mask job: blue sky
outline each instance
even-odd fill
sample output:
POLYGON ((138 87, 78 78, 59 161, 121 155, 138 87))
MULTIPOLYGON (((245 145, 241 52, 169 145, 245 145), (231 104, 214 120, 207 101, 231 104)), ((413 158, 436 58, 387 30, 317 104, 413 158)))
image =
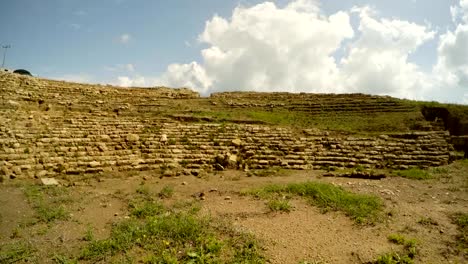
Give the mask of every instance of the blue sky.
POLYGON ((464 19, 468 14, 468 0, 351 0, 347 1, 337 0, 318 1, 304 0, 253 1, 211 0, 176 0, 168 1, 146 0, 16 0, 2 2, 0 8, 0 44, 11 44, 12 48, 8 50, 5 66, 13 69, 24 68, 41 77, 96 83, 108 83, 125 86, 153 86, 158 85, 187 86, 206 95, 215 91, 234 90, 332 92, 363 92, 419 99, 468 103, 468 62, 447 63, 456 53, 462 54, 467 48, 461 46, 466 32, 462 26, 468 23, 464 19), (322 39, 306 32, 316 28, 333 34, 322 39), (295 69, 309 69, 301 74, 279 78, 277 73, 289 72, 295 69), (369 76, 389 75, 389 82, 381 84, 369 76), (271 47, 271 52, 264 56, 256 56, 261 47, 271 47), (387 50, 377 47, 380 38, 389 43, 387 50), (271 25, 284 23, 292 26, 278 29, 271 25), (309 44, 301 54, 299 42, 309 44), (314 54, 314 50, 324 51, 325 57, 314 54), (340 20, 334 23, 332 17, 339 13, 340 20), (251 31, 258 27, 272 32, 251 31), (412 83, 401 88, 398 82, 412 83), (235 36, 231 43, 227 43, 228 36, 235 36), (303 28, 304 36, 298 31, 293 28, 303 28), (452 92, 447 93, 446 87, 454 88, 452 92), (383 36, 396 33, 391 39, 383 36), (391 56, 398 57, 398 62, 391 60, 391 56), (382 36, 377 35, 376 30, 382 30, 382 36), (242 65, 244 71, 238 70, 237 65, 242 65), (377 57, 388 52, 393 55, 377 57), (375 73, 375 67, 383 69, 375 73), (274 43, 273 37, 281 40, 274 43), (281 63, 278 67, 270 66, 281 63), (436 81, 434 75, 440 76, 436 81))

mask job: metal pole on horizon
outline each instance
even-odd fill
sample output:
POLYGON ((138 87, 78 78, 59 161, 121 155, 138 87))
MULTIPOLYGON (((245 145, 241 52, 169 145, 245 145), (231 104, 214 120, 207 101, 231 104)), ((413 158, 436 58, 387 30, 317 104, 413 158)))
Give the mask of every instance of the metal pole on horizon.
POLYGON ((2 64, 2 68, 4 67, 5 61, 7 50, 9 48, 11 48, 11 45, 3 45, 2 48, 4 49, 3 60, 2 64))

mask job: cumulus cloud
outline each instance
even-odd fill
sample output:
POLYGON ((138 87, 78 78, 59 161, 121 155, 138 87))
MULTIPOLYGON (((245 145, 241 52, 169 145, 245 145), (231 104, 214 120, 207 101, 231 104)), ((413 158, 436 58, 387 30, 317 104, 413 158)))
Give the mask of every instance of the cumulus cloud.
POLYGON ((318 1, 308 0, 294 0, 282 8, 269 1, 249 7, 236 7, 229 19, 215 15, 207 22, 198 40, 208 46, 201 51, 202 61, 183 64, 172 64, 168 66, 167 71, 154 81, 159 84, 177 87, 183 86, 193 88, 205 95, 218 91, 241 90, 338 93, 349 92, 359 92, 390 95, 400 97, 418 99, 432 99, 435 94, 443 94, 443 89, 451 85, 461 103, 466 92, 461 86, 468 87, 468 0, 460 0, 459 4, 451 8, 454 21, 461 21, 453 31, 449 31, 439 36, 438 60, 432 71, 426 72, 418 65, 411 61, 410 56, 424 44, 436 38, 437 34, 429 23, 423 25, 395 18, 390 19, 379 17, 378 12, 368 6, 358 7, 328 15, 321 10, 318 1), (358 28, 353 28, 350 21, 352 17, 358 20, 358 28))
POLYGON ((459 10, 456 12, 452 12, 453 20, 457 21, 458 17, 462 19, 461 23, 455 25, 455 30, 449 30, 440 36, 437 52, 438 52, 438 60, 433 71, 433 76, 437 76, 435 82, 437 86, 435 93, 442 97, 447 97, 451 95, 454 99, 458 97, 462 103, 467 103, 468 77, 468 0, 461 0, 459 5, 451 7, 451 10, 459 10))
POLYGON ((52 79, 67 81, 71 82, 84 83, 90 83, 94 81, 93 77, 91 75, 84 73, 80 73, 78 74, 66 74, 59 76, 52 77, 52 79))
POLYGON ((420 69, 416 64, 409 62, 408 56, 416 50, 422 44, 434 38, 435 32, 431 31, 425 26, 396 19, 391 20, 385 19, 376 19, 374 16, 375 12, 367 6, 363 8, 353 8, 353 12, 359 14, 360 23, 359 26, 359 36, 350 46, 348 56, 342 59, 340 66, 342 81, 348 92, 361 92, 377 94, 384 94, 408 98, 420 98, 424 92, 424 88, 429 88, 430 84, 429 76, 420 69))
POLYGON ((310 91, 325 92, 337 87, 338 71, 333 55, 340 47, 342 41, 353 37, 354 33, 350 23, 349 15, 343 11, 329 16, 322 15, 316 1, 300 0, 291 3, 283 8, 279 8, 273 3, 267 2, 248 8, 236 7, 230 20, 216 16, 206 23, 204 32, 199 36, 199 40, 210 46, 202 51, 203 63, 177 64, 170 65, 162 80, 167 81, 167 85, 180 84, 190 85, 205 94, 211 92, 224 90, 291 91, 310 91))
POLYGON ((130 34, 125 33, 125 34, 120 35, 119 37, 119 41, 120 43, 125 44, 129 43, 132 38, 130 34))
POLYGON ((118 64, 114 66, 107 66, 103 68, 107 71, 114 72, 133 72, 135 71, 135 67, 133 64, 129 63, 127 64, 118 64))

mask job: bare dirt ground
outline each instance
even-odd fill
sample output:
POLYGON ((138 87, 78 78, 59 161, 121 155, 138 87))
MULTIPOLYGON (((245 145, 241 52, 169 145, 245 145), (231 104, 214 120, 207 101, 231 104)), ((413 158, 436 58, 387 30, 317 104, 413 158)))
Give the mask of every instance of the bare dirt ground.
POLYGON ((236 229, 253 234, 260 242, 268 263, 329 263, 364 263, 373 261, 380 255, 401 249, 401 246, 390 243, 387 238, 391 234, 400 234, 417 240, 415 263, 467 263, 467 258, 455 247, 455 237, 460 233, 452 219, 453 213, 468 213, 468 167, 465 162, 457 162, 446 167, 435 180, 414 180, 391 176, 380 180, 371 180, 330 177, 322 177, 324 171, 288 171, 280 176, 262 177, 248 177, 246 173, 238 171, 228 171, 203 175, 202 177, 186 176, 163 178, 156 172, 141 172, 106 174, 90 177, 66 177, 60 180, 61 185, 54 187, 66 191, 68 201, 63 203, 69 215, 68 219, 45 223, 34 223, 34 207, 24 194, 24 188, 33 185, 40 185, 39 180, 11 180, 0 184, 0 244, 5 252, 6 246, 18 241, 25 241, 34 247, 35 263, 67 263, 53 258, 59 255, 74 256, 87 243, 83 238, 90 229, 97 239, 108 237, 112 224, 128 217, 127 197, 143 186, 156 195, 165 186, 172 186, 174 191, 172 197, 163 200, 167 204, 196 199, 200 201, 203 213, 230 222, 236 229), (293 208, 291 212, 271 212, 264 201, 251 196, 241 194, 243 190, 260 187, 273 183, 282 184, 306 181, 319 181, 341 186, 349 191, 376 195, 384 201, 384 219, 372 225, 358 225, 341 212, 324 212, 297 197, 291 201, 293 208))

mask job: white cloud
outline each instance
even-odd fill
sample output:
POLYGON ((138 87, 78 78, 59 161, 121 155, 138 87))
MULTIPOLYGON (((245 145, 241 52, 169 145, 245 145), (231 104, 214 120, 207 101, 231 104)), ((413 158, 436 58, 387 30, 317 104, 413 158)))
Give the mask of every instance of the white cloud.
POLYGON ((193 62, 189 64, 170 64, 166 72, 157 80, 154 81, 157 83, 168 84, 172 87, 179 87, 196 88, 201 93, 205 94, 208 92, 208 88, 212 86, 212 81, 207 75, 205 69, 196 62, 193 62))
POLYGON ((126 44, 130 42, 132 38, 133 37, 129 34, 126 33, 119 36, 119 42, 123 44, 126 44))
POLYGON ((60 76, 52 77, 52 79, 61 80, 70 82, 83 83, 89 83, 93 82, 93 77, 88 74, 84 73, 80 73, 78 74, 65 74, 60 76))
POLYGON ((462 17, 462 22, 456 26, 454 31, 449 30, 440 36, 438 48, 438 60, 433 71, 433 75, 437 78, 436 82, 438 90, 434 91, 442 97, 452 96, 452 98, 457 98, 466 104, 466 99, 468 87, 468 0, 460 0, 460 6, 452 7, 450 9, 458 9, 457 13, 452 13, 454 22, 457 20, 456 16, 462 17))
POLYGON ((114 72, 128 72, 130 73, 135 71, 135 67, 133 64, 129 63, 127 64, 118 64, 114 66, 107 66, 103 68, 107 71, 114 72))
POLYGON ((116 85, 124 87, 142 87, 149 86, 148 82, 146 81, 144 77, 140 76, 131 77, 125 76, 119 76, 117 79, 117 83, 115 83, 116 85))
POLYGON ((339 12, 328 17, 321 14, 316 1, 294 1, 284 8, 278 8, 275 4, 268 2, 256 5, 250 8, 236 7, 230 20, 215 15, 207 24, 204 31, 199 37, 200 41, 208 44, 209 48, 202 50, 203 64, 194 63, 188 64, 174 64, 170 66, 162 79, 169 85, 191 85, 204 94, 211 92, 223 90, 293 91, 330 91, 334 88, 338 78, 338 70, 332 54, 339 48, 342 41, 353 37, 354 32, 351 27, 348 14, 344 12, 339 12))
POLYGON ((459 22, 460 20, 465 23, 468 23, 468 0, 460 0, 460 1, 457 5, 453 6, 450 6, 450 12, 452 17, 452 21, 455 23, 459 22))
POLYGON ((71 27, 76 30, 77 30, 81 29, 81 25, 80 24, 72 23, 74 24, 70 24, 70 28, 71 27))
POLYGON ((454 31, 448 31, 439 37, 438 60, 432 71, 426 72, 409 58, 424 44, 434 39, 438 35, 427 22, 423 25, 399 19, 382 18, 377 11, 366 6, 327 15, 322 12, 318 1, 308 0, 296 0, 281 8, 269 1, 249 7, 237 7, 230 18, 224 18, 216 15, 206 23, 204 30, 199 36, 199 41, 208 45, 201 53, 203 61, 184 64, 172 64, 168 66, 167 71, 154 81, 159 84, 177 87, 184 86, 196 89, 204 95, 218 91, 239 90, 340 93, 345 92, 361 92, 375 94, 382 94, 415 99, 441 99, 462 102, 468 88, 468 0, 460 0, 460 4, 451 8, 454 21, 462 21, 454 31), (356 16, 359 26, 355 29, 351 26, 350 18, 356 16), (447 95, 447 87, 451 87, 453 94, 447 95), (339 53, 341 60, 337 62, 334 58, 339 53))
POLYGON ((358 38, 351 44, 348 56, 342 59, 340 68, 342 77, 342 81, 348 92, 361 92, 377 94, 384 94, 409 98, 421 98, 425 89, 429 88, 430 81, 429 76, 419 69, 417 65, 408 61, 408 56, 413 52, 421 45, 434 37, 435 32, 429 31, 427 27, 413 23, 396 19, 391 20, 374 18, 372 14, 377 13, 366 7, 362 8, 354 8, 352 12, 358 12, 360 20, 359 28, 360 34, 358 38))

